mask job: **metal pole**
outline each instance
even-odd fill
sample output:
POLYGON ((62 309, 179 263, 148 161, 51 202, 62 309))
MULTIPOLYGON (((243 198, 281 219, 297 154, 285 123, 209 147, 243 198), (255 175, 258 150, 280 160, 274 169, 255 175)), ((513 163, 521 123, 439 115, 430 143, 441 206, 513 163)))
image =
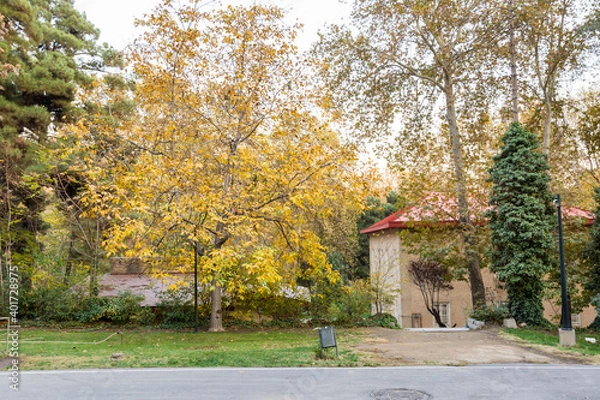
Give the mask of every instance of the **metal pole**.
POLYGON ((195 326, 194 330, 197 334, 199 331, 199 326, 198 303, 198 274, 197 270, 198 264, 198 255, 197 242, 193 242, 194 248, 194 304, 195 322, 195 326))
POLYGON ((568 302, 567 284, 564 254, 563 235, 561 202, 560 195, 557 195, 558 222, 559 244, 560 267, 561 279, 561 287, 562 309, 562 329, 572 329, 571 322, 570 308, 568 302))

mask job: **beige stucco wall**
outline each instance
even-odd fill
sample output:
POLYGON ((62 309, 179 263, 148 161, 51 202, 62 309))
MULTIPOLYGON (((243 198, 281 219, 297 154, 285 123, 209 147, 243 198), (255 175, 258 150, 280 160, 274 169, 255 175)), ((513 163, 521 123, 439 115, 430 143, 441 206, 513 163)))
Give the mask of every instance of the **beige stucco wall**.
MULTIPOLYGON (((582 312, 578 314, 579 318, 572 318, 573 324, 573 328, 586 327, 590 325, 594 320, 596 316, 596 309, 592 306, 587 306, 582 312), (578 320, 579 324, 574 321, 578 320)), ((560 324, 561 307, 559 304, 553 303, 549 301, 544 301, 544 314, 545 318, 554 323, 560 324)))
MULTIPOLYGON (((450 326, 456 325, 458 327, 465 326, 468 314, 472 307, 471 292, 469 285, 466 281, 452 281, 453 290, 440 293, 440 303, 450 303, 450 326)), ((404 285, 404 289, 402 293, 404 309, 402 311, 402 326, 406 328, 414 327, 412 324, 412 314, 421 314, 422 327, 427 328, 435 327, 435 322, 433 317, 426 309, 422 295, 418 287, 408 280, 404 285)), ((506 300, 506 296, 503 290, 497 288, 497 282, 492 273, 484 268, 482 275, 486 289, 487 303, 493 303, 506 300)), ((402 269, 404 276, 408 276, 408 262, 402 265, 402 269)))
MULTIPOLYGON (((432 315, 428 312, 418 287, 410 281, 408 273, 408 265, 410 261, 416 259, 416 256, 409 254, 402 248, 398 232, 390 230, 371 235, 369 241, 369 249, 371 264, 371 276, 382 271, 393 270, 393 276, 390 280, 399 291, 393 304, 385 310, 398 319, 400 326, 406 328, 413 327, 412 320, 413 314, 421 314, 422 328, 430 328, 434 326, 435 322, 432 315)), ((456 281, 452 283, 454 290, 440 293, 440 303, 450 303, 450 318, 451 325, 462 326, 466 324, 468 311, 471 307, 471 291, 467 282, 456 281)), ((500 301, 506 298, 505 293, 497 288, 497 283, 492 274, 484 269, 483 274, 489 301, 500 301)))
MULTIPOLYGON (((395 302, 386 311, 395 316, 402 327, 407 328, 413 327, 412 320, 413 314, 421 314, 422 328, 434 327, 435 323, 433 317, 427 310, 418 287, 411 282, 408 275, 408 265, 411 260, 417 258, 402 249, 399 235, 397 230, 389 230, 370 235, 370 259, 371 275, 387 268, 394 272, 389 280, 399 289, 399 293, 395 297, 395 302)), ((450 303, 451 324, 461 328, 466 324, 468 314, 472 307, 471 292, 468 283, 463 281, 456 281, 452 282, 454 288, 450 291, 440 293, 440 303, 450 303)), ((486 290, 487 303, 491 304, 506 300, 506 293, 500 288, 497 280, 488 269, 482 269, 482 275, 486 290)), ((581 320, 581 327, 587 327, 594 319, 596 314, 594 307, 588 307, 580 314, 581 320)), ((556 323, 556 313, 560 314, 560 308, 553 306, 549 302, 545 302, 545 317, 556 323)))

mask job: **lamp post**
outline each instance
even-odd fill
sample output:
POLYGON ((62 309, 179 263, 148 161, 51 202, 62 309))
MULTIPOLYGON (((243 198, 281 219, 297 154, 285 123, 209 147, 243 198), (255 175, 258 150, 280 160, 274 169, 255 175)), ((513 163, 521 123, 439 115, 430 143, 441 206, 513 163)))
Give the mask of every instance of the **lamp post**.
POLYGON ((198 264, 198 246, 196 241, 192 242, 194 253, 194 321, 195 323, 194 328, 194 332, 197 333, 199 332, 199 326, 198 303, 198 274, 197 270, 198 264))
POLYGON ((566 272, 564 256, 563 231, 562 224, 562 217, 561 200, 560 195, 556 195, 556 200, 558 221, 559 249, 561 284, 562 317, 561 329, 560 327, 559 331, 560 346, 575 346, 575 332, 572 328, 571 323, 571 317, 568 299, 566 272))

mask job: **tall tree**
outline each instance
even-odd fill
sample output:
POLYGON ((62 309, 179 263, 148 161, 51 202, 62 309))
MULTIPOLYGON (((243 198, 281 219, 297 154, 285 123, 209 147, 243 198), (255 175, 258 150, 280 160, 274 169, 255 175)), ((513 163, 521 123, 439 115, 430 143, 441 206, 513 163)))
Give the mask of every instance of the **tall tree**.
MULTIPOLYGON (((9 73, 13 73, 18 74, 19 65, 15 65, 7 63, 2 63, 4 64, 0 64, 0 79, 5 78, 9 73)), ((0 40, 4 41, 6 36, 12 28, 12 24, 6 22, 6 17, 0 13, 0 40)), ((0 46, 0 57, 4 58, 7 50, 4 46, 0 46)))
POLYGON ((509 46, 510 60, 511 80, 510 78, 511 86, 511 99, 513 122, 519 122, 518 93, 517 67, 516 62, 516 54, 515 31, 515 23, 514 0, 509 0, 509 46))
POLYGON ((549 156, 552 143, 552 129, 559 106, 560 80, 567 72, 579 69, 580 73, 584 58, 588 55, 592 45, 597 42, 597 31, 593 29, 594 14, 598 12, 600 6, 596 0, 514 0, 515 11, 520 39, 517 44, 518 52, 521 56, 519 62, 522 72, 520 77, 526 80, 525 88, 534 89, 528 93, 539 101, 542 107, 542 122, 543 130, 542 151, 549 156))
POLYGON ((117 132, 130 129, 139 116, 135 103, 132 98, 134 83, 119 75, 109 74, 100 74, 94 78, 93 83, 79 90, 77 98, 81 105, 81 119, 76 123, 61 127, 44 162, 47 167, 47 185, 53 188, 60 207, 70 228, 70 235, 64 239, 68 244, 68 252, 63 278, 64 285, 69 285, 72 273, 78 269, 84 269, 89 278, 89 294, 94 295, 98 290, 96 278, 106 260, 102 243, 105 239, 104 232, 109 225, 111 189, 114 185, 113 173, 117 164, 131 162, 135 159, 136 151, 128 142, 122 140, 117 132))
POLYGON ((519 123, 513 123, 502 139, 503 145, 499 154, 494 157, 494 164, 490 171, 490 176, 493 186, 490 202, 494 209, 489 212, 491 233, 491 268, 505 285, 508 296, 510 312, 517 322, 536 326, 545 325, 542 302, 544 289, 544 278, 556 265, 556 261, 552 254, 555 249, 553 230, 555 223, 555 212, 548 186, 550 179, 548 172, 549 168, 545 155, 539 152, 540 143, 536 136, 527 131, 519 123))
POLYGON ((600 185, 600 91, 596 89, 583 94, 581 98, 575 104, 573 112, 575 116, 575 128, 572 133, 571 139, 578 144, 579 153, 578 158, 583 161, 579 163, 584 166, 585 171, 593 181, 596 186, 600 185))
POLYGON ((308 112, 311 96, 308 86, 307 65, 302 62, 293 43, 297 28, 284 25, 282 11, 275 7, 251 6, 204 11, 198 0, 179 6, 165 0, 143 23, 148 31, 136 42, 131 55, 132 65, 139 78, 137 96, 141 109, 140 126, 120 133, 140 151, 135 162, 121 165, 117 176, 114 202, 121 208, 110 234, 108 250, 154 260, 167 260, 180 265, 189 265, 190 241, 198 253, 201 282, 211 289, 210 331, 223 331, 222 314, 224 291, 239 298, 248 290, 268 292, 284 285, 294 286, 296 278, 315 279, 325 276, 337 280, 327 260, 325 249, 309 226, 310 218, 324 218, 332 212, 325 201, 343 198, 347 201, 355 200, 352 166, 355 150, 341 144, 333 131, 308 112))
POLYGON ((480 81, 474 77, 485 67, 485 54, 504 32, 495 12, 500 8, 494 2, 485 0, 390 1, 376 0, 356 0, 352 16, 352 28, 334 26, 321 39, 316 50, 323 59, 323 73, 331 89, 331 99, 339 114, 343 108, 345 116, 355 116, 356 128, 366 136, 390 132, 396 121, 404 123, 409 137, 398 142, 405 148, 415 142, 415 150, 421 148, 433 128, 425 121, 433 119, 433 113, 427 109, 435 105, 440 95, 444 106, 444 133, 447 133, 446 146, 453 168, 456 194, 458 202, 462 237, 468 265, 468 272, 474 306, 485 304, 485 288, 482 280, 478 255, 474 248, 473 228, 467 194, 468 190, 465 169, 463 135, 460 130, 459 118, 461 105, 466 111, 468 105, 482 99, 480 81))
POLYGON ((18 76, 10 75, 1 82, 4 89, 0 97, 0 109, 4 115, 0 125, 5 135, 17 135, 26 132, 37 140, 45 139, 50 124, 63 122, 68 116, 77 85, 89 79, 77 58, 79 56, 94 54, 99 31, 81 14, 75 9, 73 0, 38 0, 34 1, 17 0, 0 4, 0 13, 5 15, 14 27, 5 40, 14 48, 5 53, 6 60, 13 65, 20 65, 20 72, 18 76))
POLYGON ((2 237, 7 237, 15 256, 21 257, 20 261, 24 291, 29 287, 32 264, 32 254, 38 247, 35 239, 42 226, 39 215, 44 206, 44 194, 34 174, 28 174, 37 164, 37 151, 45 145, 48 133, 57 125, 68 119, 77 85, 87 80, 77 57, 94 52, 98 32, 86 18, 74 9, 72 0, 16 0, 0 3, 0 12, 10 27, 0 45, 0 65, 8 64, 20 67, 17 75, 12 70, 0 77, 0 145, 3 154, 0 160, 2 197, 4 205, 0 214, 2 222, 2 237))

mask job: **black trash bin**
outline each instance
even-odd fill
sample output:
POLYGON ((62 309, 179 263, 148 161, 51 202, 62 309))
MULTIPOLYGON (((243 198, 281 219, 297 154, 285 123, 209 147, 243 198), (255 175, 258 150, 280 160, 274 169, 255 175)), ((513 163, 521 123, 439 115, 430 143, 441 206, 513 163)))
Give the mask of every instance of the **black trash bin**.
POLYGON ((322 359, 324 356, 324 349, 327 348, 335 347, 336 351, 336 358, 338 355, 338 350, 335 333, 333 326, 327 326, 322 328, 318 328, 319 332, 320 345, 321 357, 322 359))

